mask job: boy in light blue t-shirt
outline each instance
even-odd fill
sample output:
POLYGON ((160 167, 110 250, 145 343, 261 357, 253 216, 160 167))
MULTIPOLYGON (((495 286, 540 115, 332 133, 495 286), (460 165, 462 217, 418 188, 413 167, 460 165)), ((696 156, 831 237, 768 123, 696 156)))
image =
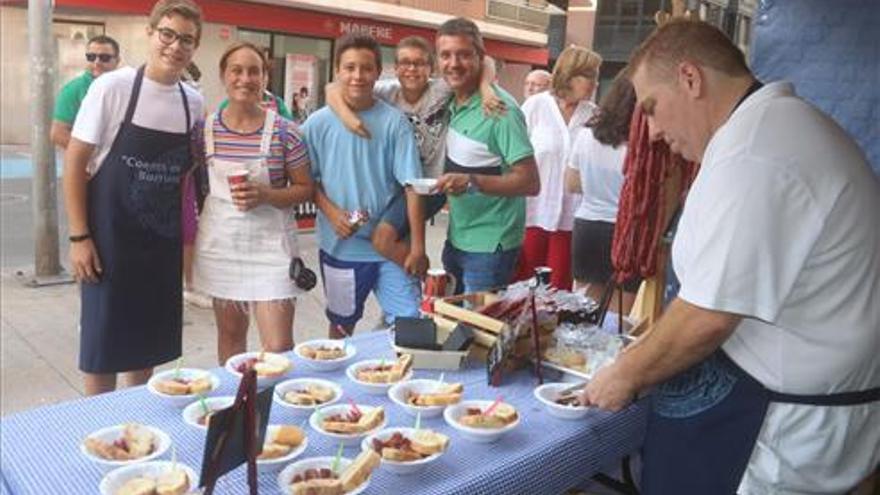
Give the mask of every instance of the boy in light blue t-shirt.
POLYGON ((336 78, 348 105, 355 110, 372 134, 373 139, 363 139, 349 132, 329 108, 324 108, 311 115, 303 127, 304 139, 308 146, 313 175, 318 185, 316 195, 321 271, 324 283, 331 337, 339 338, 351 333, 363 313, 364 302, 370 291, 374 291, 390 323, 398 316, 418 316, 420 292, 417 276, 427 270, 424 242, 424 217, 422 203, 410 188, 406 188, 408 221, 412 237, 412 248, 403 269, 376 252, 371 241, 372 231, 386 205, 410 180, 421 177, 421 165, 417 146, 411 126, 400 111, 373 97, 373 87, 381 71, 381 57, 378 44, 370 35, 350 34, 337 40, 334 59, 336 78), (352 221, 351 212, 365 209, 370 219, 359 227, 352 221))

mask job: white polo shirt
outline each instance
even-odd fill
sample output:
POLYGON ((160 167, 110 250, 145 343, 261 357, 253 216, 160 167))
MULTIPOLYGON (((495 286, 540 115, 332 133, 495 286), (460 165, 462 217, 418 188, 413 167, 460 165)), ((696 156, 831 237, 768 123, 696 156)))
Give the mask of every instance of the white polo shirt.
MULTIPOLYGON (((789 83, 772 83, 751 95, 713 136, 704 155, 700 171, 688 195, 673 248, 674 267, 682 285, 679 297, 700 307, 746 316, 723 348, 734 361, 771 390, 799 394, 824 394, 880 387, 880 185, 857 144, 829 117, 796 96, 789 83)), ((880 402, 857 406, 825 407, 771 403, 739 493, 844 493, 880 463, 880 402)))
POLYGON ((574 214, 581 201, 581 195, 565 193, 564 175, 575 138, 577 133, 594 113, 596 105, 586 99, 579 103, 567 124, 564 119, 553 95, 546 91, 530 96, 522 106, 541 182, 541 192, 536 196, 526 198, 526 227, 536 226, 548 231, 572 231, 574 214))

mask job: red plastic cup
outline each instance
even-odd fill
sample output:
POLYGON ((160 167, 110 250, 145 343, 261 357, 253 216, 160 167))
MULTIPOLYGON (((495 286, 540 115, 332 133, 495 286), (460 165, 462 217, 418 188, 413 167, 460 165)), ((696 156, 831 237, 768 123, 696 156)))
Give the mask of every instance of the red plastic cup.
POLYGON ((238 170, 227 173, 227 180, 231 190, 236 184, 243 184, 247 182, 249 178, 249 172, 246 170, 238 170))
POLYGON ((446 296, 449 279, 449 277, 445 270, 441 268, 432 268, 427 271, 425 282, 425 289, 424 294, 433 298, 446 296))

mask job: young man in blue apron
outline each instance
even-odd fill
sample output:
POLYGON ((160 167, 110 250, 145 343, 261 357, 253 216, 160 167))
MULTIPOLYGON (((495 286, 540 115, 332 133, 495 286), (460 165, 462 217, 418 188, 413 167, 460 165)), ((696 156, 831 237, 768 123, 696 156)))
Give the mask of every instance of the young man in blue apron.
POLYGON ((743 54, 715 27, 696 21, 673 21, 658 29, 634 54, 631 65, 638 104, 647 116, 653 139, 664 139, 674 151, 702 165, 687 198, 671 255, 682 289, 647 335, 596 376, 583 392, 588 402, 614 411, 625 406, 636 394, 656 385, 643 454, 642 492, 648 494, 844 493, 858 485, 880 462, 880 304, 880 226, 871 212, 880 211, 880 187, 857 144, 832 120, 794 94, 792 85, 781 81, 762 85, 748 70, 743 54))
POLYGON ((191 166, 190 131, 195 120, 202 117, 203 102, 198 92, 179 80, 198 45, 201 31, 201 10, 191 0, 160 0, 153 8, 146 31, 149 47, 147 64, 138 69, 124 68, 105 75, 94 83, 85 98, 66 153, 63 185, 70 232, 70 263, 76 279, 81 282, 80 368, 85 374, 85 390, 89 396, 116 388, 116 373, 127 372, 130 385, 145 383, 155 366, 181 356, 182 303, 181 286, 181 181, 191 166))

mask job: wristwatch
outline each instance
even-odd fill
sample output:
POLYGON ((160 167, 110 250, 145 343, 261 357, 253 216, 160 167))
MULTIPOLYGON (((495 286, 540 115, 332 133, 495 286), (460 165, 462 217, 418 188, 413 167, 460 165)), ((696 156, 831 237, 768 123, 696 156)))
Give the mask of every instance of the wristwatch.
POLYGON ((474 178, 473 174, 469 174, 468 182, 467 187, 465 192, 468 194, 472 194, 480 192, 479 191, 479 189, 474 180, 474 178))
POLYGON ((74 243, 83 241, 91 238, 91 235, 88 233, 84 234, 78 235, 73 235, 69 236, 69 241, 74 243))

